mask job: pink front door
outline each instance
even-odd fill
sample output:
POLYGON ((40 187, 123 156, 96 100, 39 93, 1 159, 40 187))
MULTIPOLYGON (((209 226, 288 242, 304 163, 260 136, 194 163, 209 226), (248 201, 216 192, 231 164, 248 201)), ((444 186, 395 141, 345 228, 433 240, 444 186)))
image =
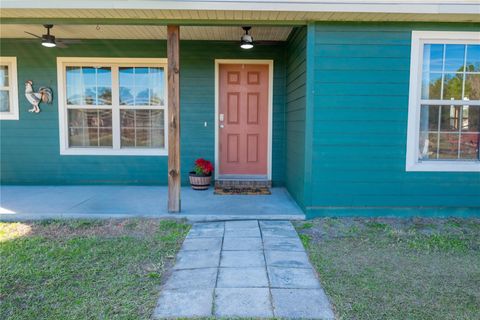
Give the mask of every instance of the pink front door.
POLYGON ((269 66, 256 64, 220 64, 219 69, 219 108, 218 112, 219 138, 219 175, 267 175, 268 137, 268 114, 269 66))

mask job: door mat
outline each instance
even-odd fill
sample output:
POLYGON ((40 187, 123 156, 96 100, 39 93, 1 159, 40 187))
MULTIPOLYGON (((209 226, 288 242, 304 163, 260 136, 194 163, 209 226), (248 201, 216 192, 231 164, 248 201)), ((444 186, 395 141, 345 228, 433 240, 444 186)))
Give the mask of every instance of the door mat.
POLYGON ((214 194, 219 195, 271 195, 271 190, 267 187, 215 187, 215 189, 214 194))

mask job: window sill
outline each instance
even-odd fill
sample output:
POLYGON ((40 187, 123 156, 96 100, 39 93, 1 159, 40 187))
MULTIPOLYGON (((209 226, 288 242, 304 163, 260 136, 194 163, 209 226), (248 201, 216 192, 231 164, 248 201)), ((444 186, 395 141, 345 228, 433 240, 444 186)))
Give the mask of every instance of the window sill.
POLYGON ((426 161, 422 162, 416 162, 412 164, 407 163, 406 170, 408 172, 480 172, 480 161, 426 161))
POLYGON ((168 154, 167 149, 112 149, 90 148, 69 148, 60 150, 60 155, 76 155, 99 156, 167 156, 168 154))
POLYGON ((0 120, 19 120, 19 115, 15 113, 8 113, 4 112, 6 113, 0 113, 0 120))

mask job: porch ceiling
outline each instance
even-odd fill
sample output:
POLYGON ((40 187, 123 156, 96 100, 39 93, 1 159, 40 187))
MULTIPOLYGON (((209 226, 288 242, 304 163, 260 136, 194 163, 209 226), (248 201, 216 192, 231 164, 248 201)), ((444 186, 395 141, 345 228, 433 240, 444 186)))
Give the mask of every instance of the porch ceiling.
MULTIPOLYGON (((59 25, 55 25, 51 32, 58 38, 77 39, 167 39, 167 30, 166 26, 144 25, 98 25, 59 25)), ((238 41, 244 32, 240 26, 185 26, 181 27, 181 39, 188 40, 205 40, 238 41)), ((2 24, 0 27, 0 38, 30 38, 35 39, 34 37, 25 33, 25 31, 40 35, 45 34, 45 29, 42 25, 24 24, 2 24)), ((251 33, 255 40, 286 41, 293 27, 258 26, 251 29, 251 33)))
POLYGON ((87 24, 96 19, 101 23, 120 24, 119 19, 131 24, 155 24, 159 25, 168 23, 218 25, 218 24, 233 25, 247 21, 253 25, 268 24, 298 25, 311 21, 421 21, 444 22, 480 22, 480 5, 478 0, 346 0, 265 0, 261 1, 241 0, 193 0, 171 1, 143 0, 71 0, 67 1, 55 0, 2 0, 2 7, 1 11, 2 23, 29 23, 48 20, 53 23, 69 23, 67 19, 75 19, 71 24, 87 24))

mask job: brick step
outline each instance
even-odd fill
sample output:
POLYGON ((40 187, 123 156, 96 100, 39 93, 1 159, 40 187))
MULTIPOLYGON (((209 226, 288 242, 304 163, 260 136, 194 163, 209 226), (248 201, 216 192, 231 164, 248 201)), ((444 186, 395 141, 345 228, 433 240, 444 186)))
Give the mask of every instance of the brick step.
POLYGON ((215 180, 215 187, 218 188, 234 188, 239 189, 246 188, 244 189, 259 188, 270 188, 271 186, 271 181, 267 180, 246 180, 224 179, 218 179, 220 180, 215 180))

